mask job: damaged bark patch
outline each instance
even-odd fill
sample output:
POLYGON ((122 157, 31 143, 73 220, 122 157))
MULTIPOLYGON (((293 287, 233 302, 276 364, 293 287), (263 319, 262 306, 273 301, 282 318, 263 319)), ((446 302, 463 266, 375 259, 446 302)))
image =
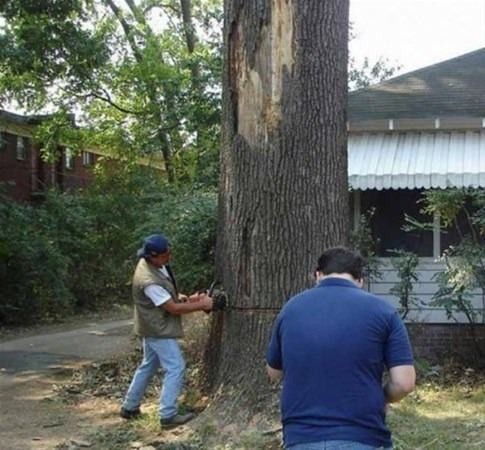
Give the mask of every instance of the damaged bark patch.
POLYGON ((252 148, 259 146, 262 142, 266 142, 268 138, 278 127, 281 120, 281 102, 283 87, 283 78, 286 73, 292 74, 294 62, 293 40, 294 18, 293 4, 291 0, 271 0, 271 20, 263 25, 259 31, 260 35, 259 45, 253 51, 252 55, 247 54, 248 50, 244 45, 244 33, 254 33, 254 29, 250 29, 241 22, 233 25, 238 29, 233 35, 238 39, 232 41, 231 66, 237 69, 233 94, 237 99, 237 107, 235 111, 237 115, 238 134, 242 135, 252 148))

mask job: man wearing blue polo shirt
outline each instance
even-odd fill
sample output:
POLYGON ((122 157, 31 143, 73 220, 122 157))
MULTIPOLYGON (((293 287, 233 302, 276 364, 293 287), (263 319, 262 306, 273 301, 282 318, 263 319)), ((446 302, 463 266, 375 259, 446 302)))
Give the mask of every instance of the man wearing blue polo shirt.
POLYGON ((386 404, 399 401, 414 389, 415 377, 412 352, 406 329, 395 309, 383 300, 361 289, 364 260, 359 254, 341 247, 326 250, 319 259, 316 274, 317 282, 316 286, 297 295, 287 302, 276 319, 267 353, 267 371, 272 380, 282 379, 281 409, 285 446, 287 450, 364 450, 392 448, 391 435, 385 423, 386 404), (385 369, 389 370, 389 379, 383 386, 382 377, 385 369))

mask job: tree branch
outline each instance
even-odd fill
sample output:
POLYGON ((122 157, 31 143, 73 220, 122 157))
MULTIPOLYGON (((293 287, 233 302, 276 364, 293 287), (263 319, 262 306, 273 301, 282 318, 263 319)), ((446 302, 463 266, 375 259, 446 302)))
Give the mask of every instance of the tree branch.
POLYGON ((197 39, 196 38, 192 21, 192 9, 191 0, 180 0, 180 2, 182 13, 183 24, 185 37, 187 48, 190 54, 194 52, 197 39))
POLYGON ((86 95, 86 97, 93 97, 99 100, 103 101, 107 103, 119 111, 127 114, 138 115, 142 115, 147 114, 143 111, 137 111, 128 109, 121 106, 114 102, 111 98, 111 97, 107 91, 103 89, 104 95, 102 95, 94 91, 86 95))
POLYGON ((113 0, 105 0, 105 1, 113 12, 118 20, 122 28, 131 48, 136 59, 138 63, 142 63, 142 56, 134 38, 134 34, 132 26, 127 22, 120 8, 115 4, 113 0))
MULTIPOLYGON (((161 149, 164 159, 167 171, 168 178, 171 183, 175 181, 175 173, 171 159, 171 152, 170 143, 166 132, 176 127, 177 125, 168 128, 162 127, 162 117, 157 117, 157 134, 161 145, 161 149)), ((105 0, 109 5, 121 24, 138 63, 143 63, 143 55, 140 50, 133 37, 132 28, 126 21, 120 8, 115 4, 113 0, 105 0)), ((132 14, 134 19, 141 27, 145 34, 145 38, 157 42, 152 30, 147 22, 142 10, 135 4, 133 0, 124 0, 132 14)), ((151 103, 159 108, 161 114, 161 109, 158 100, 157 92, 159 88, 157 84, 150 80, 146 80, 146 86, 148 90, 148 96, 151 103)), ((163 55, 160 47, 158 45, 159 53, 159 59, 163 64, 163 55)))
POLYGON ((147 1, 145 5, 143 6, 143 10, 144 14, 145 14, 156 8, 164 9, 168 9, 172 11, 177 14, 181 14, 178 8, 173 4, 168 3, 164 4, 156 0, 150 0, 152 1, 147 1))
POLYGON ((151 35, 151 30, 149 26, 147 24, 145 17, 143 13, 140 9, 134 2, 133 0, 125 0, 126 5, 127 4, 131 11, 133 15, 139 24, 143 25, 143 27, 147 29, 147 30, 151 35))

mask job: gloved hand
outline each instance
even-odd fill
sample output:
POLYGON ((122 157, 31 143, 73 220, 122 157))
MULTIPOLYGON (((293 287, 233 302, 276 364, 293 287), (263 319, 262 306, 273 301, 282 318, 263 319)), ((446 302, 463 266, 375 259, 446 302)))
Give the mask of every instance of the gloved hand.
POLYGON ((213 307, 212 311, 222 311, 226 309, 227 303, 227 298, 224 292, 220 290, 215 290, 212 297, 213 299, 213 307))

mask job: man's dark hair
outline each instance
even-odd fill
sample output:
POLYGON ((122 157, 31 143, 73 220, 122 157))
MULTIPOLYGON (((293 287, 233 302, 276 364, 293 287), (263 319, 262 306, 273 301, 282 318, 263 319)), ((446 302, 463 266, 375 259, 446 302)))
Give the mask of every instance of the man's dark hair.
POLYGON ((357 280, 362 278, 363 270, 365 263, 365 259, 359 254, 361 253, 342 247, 335 247, 327 250, 322 254, 318 260, 318 265, 317 270, 324 275, 328 275, 332 273, 336 273, 340 274, 347 273, 357 280))

